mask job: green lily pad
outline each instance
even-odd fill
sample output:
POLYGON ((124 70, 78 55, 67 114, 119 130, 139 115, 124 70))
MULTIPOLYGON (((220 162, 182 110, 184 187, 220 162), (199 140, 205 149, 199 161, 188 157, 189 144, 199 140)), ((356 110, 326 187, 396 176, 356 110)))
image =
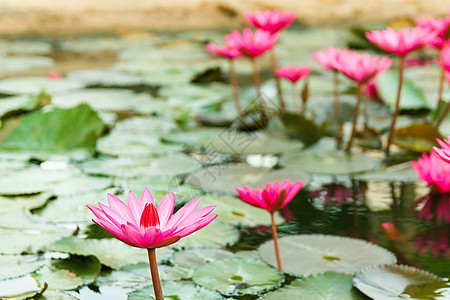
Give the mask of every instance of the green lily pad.
POLYGON ((29 276, 23 276, 25 277, 20 277, 12 279, 4 280, 0 280, 0 296, 3 299, 13 298, 16 299, 25 299, 31 297, 35 295, 43 289, 39 287, 39 283, 36 280, 29 276))
POLYGON ((283 278, 277 270, 272 268, 260 260, 254 259, 249 259, 238 257, 234 257, 216 261, 203 265, 195 269, 193 277, 194 282, 204 287, 215 289, 223 294, 230 295, 257 294, 275 287, 280 284, 283 278))
POLYGON ((289 169, 301 170, 307 172, 312 173, 332 175, 345 175, 373 171, 381 166, 382 161, 377 158, 371 157, 367 155, 359 153, 347 153, 340 151, 323 151, 319 152, 292 152, 282 155, 279 163, 289 169))
MULTIPOLYGON (((225 223, 228 223, 236 225, 250 226, 252 227, 260 225, 271 225, 270 214, 266 211, 252 206, 234 197, 228 196, 210 195, 202 196, 201 206, 217 205, 215 211, 218 215, 217 219, 225 223)), ((275 222, 278 224, 285 222, 278 212, 275 215, 275 222)))
MULTIPOLYGON (((179 266, 175 266, 159 265, 158 269, 161 281, 174 281, 192 278, 193 270, 179 266)), ((120 269, 122 271, 136 274, 141 276, 149 280, 149 263, 139 263, 137 264, 129 265, 124 267, 120 269)))
POLYGON ((45 93, 40 93, 37 95, 27 95, 4 98, 0 100, 0 118, 2 119, 7 117, 13 115, 24 112, 32 111, 37 109, 45 105, 50 103, 51 100, 49 95, 45 93))
POLYGON ((131 86, 135 86, 143 84, 144 78, 138 75, 126 73, 108 69, 97 69, 93 70, 78 70, 70 72, 67 75, 68 78, 83 82, 88 85, 113 86, 122 87, 131 86))
POLYGON ((233 257, 233 253, 228 251, 217 249, 191 249, 189 250, 185 250, 174 253, 173 260, 176 264, 182 267, 193 269, 208 263, 227 258, 233 257))
POLYGON ((52 46, 50 43, 42 41, 20 40, 2 40, 0 43, 0 53, 17 54, 48 54, 51 50, 52 46))
POLYGON ((325 274, 313 275, 299 279, 294 280, 291 284, 275 291, 269 293, 262 297, 262 299, 270 300, 283 299, 297 299, 320 300, 342 300, 340 299, 354 300, 363 299, 353 289, 352 280, 352 276, 347 274, 341 274, 333 272, 326 272, 325 274))
POLYGON ((170 120, 165 119, 161 118, 149 117, 134 117, 122 121, 116 124, 116 126, 113 132, 117 133, 128 134, 132 134, 142 136, 158 136, 172 131, 176 129, 176 125, 170 120))
POLYGON ((14 77, 0 80, 0 93, 11 95, 32 94, 36 94, 44 90, 45 91, 50 94, 57 93, 66 92, 80 89, 84 87, 83 83, 78 81, 61 78, 62 79, 52 79, 45 77, 14 77))
POLYGON ((19 150, 34 151, 44 151, 54 153, 80 149, 95 150, 96 140, 103 130, 104 125, 96 113, 87 104, 81 104, 71 109, 56 109, 49 111, 40 110, 23 116, 17 119, 5 122, 0 133, 0 150, 15 151, 19 150))
POLYGON ((236 188, 240 188, 244 185, 250 187, 254 187, 258 186, 263 187, 267 182, 284 181, 288 179, 292 181, 302 181, 306 186, 310 179, 309 175, 297 170, 280 169, 276 170, 254 167, 243 164, 232 164, 230 165, 219 165, 208 167, 191 174, 187 179, 186 183, 197 187, 207 191, 237 195, 236 188))
POLYGON ((64 269, 56 269, 46 266, 37 271, 33 276, 38 282, 46 282, 48 285, 48 289, 53 290, 72 290, 78 288, 84 284, 83 280, 74 273, 64 269))
MULTIPOLYGON (((199 287, 191 283, 185 282, 162 282, 162 288, 165 299, 182 300, 216 300, 225 299, 220 294, 212 290, 203 287, 199 287)), ((128 300, 141 300, 156 299, 154 295, 153 286, 150 285, 140 289, 132 292, 128 294, 128 300)))
MULTIPOLYGON (((279 243, 280 255, 284 271, 288 273, 305 276, 331 271, 349 274, 353 274, 366 267, 374 265, 387 264, 392 264, 396 262, 395 256, 387 250, 375 245, 362 240, 352 238, 327 235, 304 234, 306 235, 296 235, 283 237, 279 239, 279 243)), ((261 258, 272 266, 277 266, 274 250, 274 245, 273 240, 264 243, 260 246, 259 251, 261 258)))
POLYGON ((440 133, 436 128, 436 127, 429 123, 414 123, 406 127, 400 128, 395 130, 393 143, 402 148, 419 153, 432 151, 434 146, 439 146, 435 139, 437 138, 442 139, 444 138, 440 133))
MULTIPOLYGON (((49 246, 49 250, 85 256, 92 255, 96 256, 102 264, 115 269, 131 264, 148 261, 148 256, 145 249, 135 248, 127 245, 122 242, 115 239, 83 239, 75 237, 68 237, 57 241, 49 246)), ((159 260, 167 259, 172 255, 173 251, 166 247, 157 250, 157 256, 159 260)))
POLYGON ((40 261, 38 257, 34 255, 25 255, 27 256, 19 255, 0 255, 0 280, 4 280, 10 278, 18 277, 26 275, 33 272, 41 267, 45 263, 42 261, 40 261))
POLYGON ((10 197, 0 196, 0 213, 8 212, 9 211, 26 209, 29 210, 39 208, 45 205, 52 195, 51 193, 40 193, 36 194, 19 196, 12 196, 10 197))
MULTIPOLYGON (((78 256, 72 255, 68 258, 64 259, 52 259, 51 264, 52 267, 59 270, 65 270, 69 271, 74 274, 78 277, 82 279, 85 284, 89 284, 93 283, 96 279, 101 269, 101 264, 99 260, 94 256, 78 256)), ((48 282, 50 289, 51 287, 50 282, 48 282)))
POLYGON ((81 169, 85 172, 91 175, 109 176, 113 177, 128 178, 134 178, 150 174, 153 176, 165 176, 169 177, 174 175, 188 173, 193 171, 198 168, 198 163, 192 158, 186 155, 177 154, 169 157, 163 157, 151 159, 133 159, 129 158, 107 159, 98 159, 87 161, 80 165, 81 169))
MULTIPOLYGON (((322 137, 323 133, 323 129, 307 118, 303 115, 300 115, 292 113, 287 113, 280 116, 279 119, 283 125, 283 129, 285 133, 288 137, 293 139, 297 139, 303 142, 306 147, 312 145, 318 141, 322 137)), ((274 120, 270 121, 274 123, 274 120)))
MULTIPOLYGON (((405 78, 402 87, 402 92, 400 102, 400 110, 411 110, 430 109, 430 106, 426 100, 422 91, 411 81, 405 78)), ((379 93, 384 102, 390 107, 391 111, 394 111, 395 104, 396 100, 396 96, 398 85, 398 76, 397 72, 390 71, 389 70, 377 76, 376 80, 378 88, 379 93)))
POLYGON ((237 242, 239 238, 239 231, 234 227, 228 224, 222 223, 216 220, 207 226, 200 230, 188 236, 181 239, 176 243, 170 246, 177 249, 204 248, 221 248, 227 245, 231 245, 237 242))
POLYGON ((401 299, 406 298, 430 300, 435 299, 447 299, 450 295, 450 283, 435 275, 425 271, 412 267, 404 265, 385 265, 383 266, 376 266, 367 268, 358 273, 353 280, 355 286, 362 292, 373 299, 401 299))
MULTIPOLYGON (((48 67, 53 65, 54 63, 53 59, 46 57, 41 57, 35 56, 31 57, 7 56, 0 56, 0 73, 2 74, 13 73, 17 73, 43 67, 48 67)), ((8 94, 10 93, 5 93, 8 94)), ((11 93, 14 94, 16 93, 11 93)))
POLYGON ((69 294, 63 292, 51 290, 46 290, 43 294, 38 296, 33 299, 38 300, 77 300, 78 298, 69 294))
POLYGON ((410 183, 418 181, 418 176, 410 162, 405 162, 407 163, 403 163, 389 167, 387 167, 375 172, 368 173, 361 175, 355 176, 356 179, 364 181, 374 181, 391 182, 395 181, 400 182, 410 183))

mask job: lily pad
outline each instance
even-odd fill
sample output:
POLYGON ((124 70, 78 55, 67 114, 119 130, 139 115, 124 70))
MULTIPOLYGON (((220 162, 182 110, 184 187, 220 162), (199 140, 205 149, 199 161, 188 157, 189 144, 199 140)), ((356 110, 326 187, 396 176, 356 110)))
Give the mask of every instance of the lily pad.
POLYGON ((239 238, 239 231, 235 228, 228 224, 222 223, 216 220, 205 227, 203 229, 181 239, 171 247, 178 249, 203 248, 221 248, 227 245, 231 245, 237 242, 239 238))
MULTIPOLYGON (((220 294, 212 290, 203 287, 199 287, 191 283, 185 282, 162 282, 162 288, 165 299, 190 300, 217 300, 224 299, 220 294)), ((150 285, 135 291, 128 294, 128 300, 140 300, 155 299, 153 287, 150 285)))
POLYGON ((371 157, 365 154, 359 153, 347 153, 340 151, 323 151, 319 152, 292 152, 281 155, 280 164, 286 166, 286 168, 291 169, 300 170, 311 173, 333 175, 345 175, 373 171, 381 166, 382 161, 377 158, 371 157))
MULTIPOLYGON (((120 268, 129 264, 133 264, 141 262, 148 262, 148 257, 147 252, 143 249, 130 247, 122 242, 115 239, 83 239, 75 237, 68 237, 57 241, 48 247, 51 250, 72 254, 88 256, 93 255, 97 257, 102 264, 110 267, 116 269, 120 268)), ((167 259, 172 255, 173 251, 166 247, 157 250, 157 256, 159 260, 167 259)))
POLYGON ((76 274, 64 269, 55 269, 47 266, 38 270, 33 276, 38 282, 46 282, 48 285, 48 289, 53 290, 72 290, 78 288, 84 284, 83 280, 76 275, 76 274))
POLYGON ((373 181, 394 182, 392 181, 410 183, 418 181, 418 176, 414 169, 409 161, 408 162, 381 169, 379 171, 367 173, 362 175, 355 176, 356 179, 364 181, 373 181))
POLYGON ((47 54, 51 51, 52 45, 49 43, 44 41, 30 40, 2 40, 0 43, 0 53, 17 54, 47 54))
MULTIPOLYGON (((214 210, 218 215, 217 219, 225 223, 228 223, 236 225, 250 226, 252 227, 260 225, 271 225, 270 214, 266 211, 252 206, 234 197, 228 196, 210 195, 202 196, 202 201, 200 205, 204 206, 215 205, 218 207, 214 210)), ((275 222, 278 224, 285 222, 278 212, 275 215, 275 222)))
POLYGON ((76 300, 80 298, 78 298, 69 294, 63 292, 51 290, 46 290, 43 294, 38 296, 39 297, 35 297, 36 300, 76 300))
POLYGON ((4 280, 10 278, 18 277, 26 275, 33 272, 41 267, 45 263, 42 261, 40 261, 38 257, 34 255, 28 255, 24 256, 20 255, 0 255, 0 280, 4 280))
MULTIPOLYGON (((174 281, 191 278, 194 270, 178 266, 158 265, 158 269, 161 281, 174 281)), ((148 282, 149 278, 149 263, 139 263, 137 264, 129 265, 124 267, 119 270, 122 271, 139 275, 143 278, 145 278, 148 282)))
POLYGON ((215 261, 227 258, 233 257, 233 253, 228 251, 217 249, 193 249, 189 250, 185 250, 174 253, 173 260, 177 265, 187 268, 194 269, 205 264, 215 261))
MULTIPOLYGON (((396 262, 395 256, 390 252, 380 247, 362 240, 352 238, 327 235, 296 235, 283 237, 279 239, 279 246, 282 263, 285 272, 298 275, 306 276, 331 271, 349 274, 353 274, 366 267, 374 265, 387 264, 392 264, 396 262)), ((274 250, 274 245, 273 240, 264 243, 260 246, 259 251, 261 258, 272 266, 277 266, 274 250)))
POLYGON ((67 74, 68 78, 83 82, 89 85, 112 86, 122 87, 131 86, 135 86, 143 84, 144 78, 138 75, 126 73, 108 69, 97 69, 93 70, 81 70, 73 71, 67 74))
POLYGON ((49 111, 40 110, 23 116, 19 118, 5 122, 0 133, 0 150, 15 151, 19 150, 28 151, 44 151, 54 153, 80 149, 95 150, 96 140, 102 131, 104 126, 101 120, 95 112, 87 104, 79 104, 81 105, 68 109, 56 109, 49 111))
POLYGON ((347 274, 341 274, 333 272, 326 272, 325 274, 313 275, 299 279, 294 280, 291 284, 273 292, 271 292, 262 297, 262 299, 270 300, 285 299, 297 299, 320 300, 340 300, 344 299, 349 300, 354 300, 363 299, 353 289, 352 280, 352 276, 347 274))
POLYGON ((43 289, 39 287, 39 283, 36 280, 29 276, 23 276, 25 277, 20 277, 12 279, 4 280, 0 280, 0 296, 2 299, 7 298, 5 299, 16 297, 20 299, 24 299, 35 295, 43 289))
POLYGON ((233 257, 215 261, 196 268, 193 277, 194 282, 204 287, 215 289, 223 294, 230 295, 257 294, 275 287, 280 284, 283 278, 277 270, 269 266, 260 260, 254 259, 250 259, 239 257, 233 257))
POLYGON ((65 92, 76 90, 83 88, 84 84, 81 82, 73 80, 61 78, 62 79, 52 79, 45 77, 14 77, 0 80, 0 93, 11 95, 32 94, 36 94, 42 91, 45 91, 50 94, 65 92))
POLYGON ((275 170, 264 168, 253 167, 243 164, 235 164, 233 165, 217 165, 202 169, 192 174, 187 178, 186 183, 208 191, 236 195, 237 193, 235 189, 244 186, 254 187, 258 186, 263 187, 267 182, 284 181, 288 179, 292 181, 302 181, 306 186, 310 179, 308 175, 300 171, 289 169, 281 169, 275 170))
POLYGON ((29 210, 39 208, 45 205, 52 195, 51 193, 40 193, 36 194, 19 196, 12 196, 10 197, 0 196, 0 213, 6 212, 14 210, 20 210, 25 209, 29 210))
POLYGON ((419 153, 432 151, 434 146, 439 146, 435 139, 437 138, 442 139, 444 138, 440 133, 436 128, 436 127, 429 123, 414 123, 406 127, 396 129, 394 133, 394 138, 393 142, 398 146, 405 149, 419 153))
POLYGON ((11 73, 17 73, 27 71, 33 69, 52 66, 54 63, 53 59, 46 57, 41 57, 35 56, 31 57, 7 56, 0 56, 0 73, 4 74, 11 73))
MULTIPOLYGON (((84 284, 89 284, 93 283, 96 279, 101 269, 101 264, 99 260, 94 256, 80 256, 72 255, 68 258, 62 259, 51 259, 51 266, 56 269, 61 270, 65 270, 69 271, 74 274, 78 277, 81 278, 84 284)), ((51 287, 50 282, 48 282, 50 289, 51 287)))
POLYGON ((2 119, 12 115, 35 110, 45 105, 50 103, 51 100, 49 95, 45 93, 40 93, 37 95, 27 95, 4 98, 0 100, 0 118, 2 119))
POLYGON ((134 117, 122 121, 116 124, 116 126, 113 132, 118 132, 124 134, 132 134, 142 136, 158 136, 172 131, 176 129, 176 125, 170 120, 165 119, 161 118, 149 117, 134 117))
POLYGON ((357 274, 353 281, 355 286, 362 292, 373 299, 378 300, 401 299, 406 298, 430 300, 435 299, 447 299, 450 295, 450 283, 435 275, 425 271, 412 267, 404 265, 385 265, 366 268, 357 274))
POLYGON ((98 159, 87 161, 79 166, 86 174, 95 175, 116 177, 125 178, 134 178, 150 174, 155 177, 160 176, 165 176, 169 177, 174 175, 188 173, 193 171, 198 168, 198 163, 192 158, 186 155, 178 154, 168 157, 163 157, 151 159, 133 159, 129 158, 107 159, 98 159))

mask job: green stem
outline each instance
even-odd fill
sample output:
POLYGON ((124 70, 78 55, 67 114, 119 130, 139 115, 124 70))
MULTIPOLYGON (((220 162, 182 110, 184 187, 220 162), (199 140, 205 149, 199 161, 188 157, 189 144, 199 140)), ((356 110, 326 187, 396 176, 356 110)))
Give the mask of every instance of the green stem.
POLYGON ((277 59, 276 54, 274 48, 272 48, 271 51, 271 62, 273 71, 273 75, 275 79, 277 90, 277 94, 279 102, 280 108, 280 112, 282 113, 286 112, 286 109, 283 97, 281 86, 280 79, 277 75, 276 77, 276 71, 278 67, 277 59))
POLYGON ((359 111, 361 99, 362 89, 362 84, 358 84, 357 87, 357 92, 356 103, 355 105, 353 118, 351 135, 348 142, 345 151, 349 153, 352 147, 354 137, 356 132, 357 120, 359 115, 359 111))
POLYGON ((241 117, 243 116, 243 112, 241 107, 238 89, 237 78, 234 65, 234 60, 230 59, 229 73, 230 75, 230 83, 232 87, 233 98, 238 115, 241 117))
POLYGON ((257 94, 258 102, 259 100, 260 108, 264 119, 266 122, 269 118, 269 115, 264 101, 262 97, 261 88, 261 83, 255 58, 251 58, 252 70, 253 78, 257 94))
POLYGON ((277 230, 275 222, 274 213, 271 213, 271 217, 273 236, 274 244, 276 257, 278 269, 281 272, 283 272, 280 255, 279 251, 278 242, 277 230))

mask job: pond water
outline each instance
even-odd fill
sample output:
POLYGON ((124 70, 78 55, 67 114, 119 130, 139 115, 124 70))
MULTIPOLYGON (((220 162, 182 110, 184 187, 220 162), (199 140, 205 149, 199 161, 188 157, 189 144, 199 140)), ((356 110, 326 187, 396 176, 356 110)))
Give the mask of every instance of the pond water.
MULTIPOLYGON (((144 299, 145 285, 149 283, 144 250, 131 251, 104 240, 111 237, 91 222, 92 216, 84 205, 106 202, 106 192, 114 193, 124 200, 128 189, 139 195, 146 185, 158 200, 168 191, 176 191, 178 203, 200 196, 208 203, 221 205, 217 224, 208 232, 160 253, 163 280, 190 284, 194 267, 180 265, 175 256, 186 249, 222 249, 244 259, 258 258, 256 251, 261 244, 272 239, 269 213, 239 206, 233 200, 235 187, 285 179, 304 180, 305 185, 293 201, 279 212, 278 221, 279 237, 303 234, 324 234, 361 239, 378 245, 392 252, 399 263, 419 268, 445 278, 450 277, 450 225, 443 219, 418 218, 424 204, 415 205, 416 201, 429 192, 428 187, 419 181, 408 161, 419 154, 398 149, 387 163, 379 146, 379 134, 374 138, 360 139, 351 162, 335 151, 332 122, 333 116, 331 76, 311 62, 311 52, 332 45, 344 45, 349 41, 345 29, 299 28, 284 31, 277 49, 280 64, 306 64, 314 68, 309 83, 309 99, 306 117, 290 121, 279 117, 263 131, 234 130, 237 120, 226 78, 227 62, 210 58, 202 46, 207 40, 220 41, 225 33, 216 31, 182 32, 172 34, 132 32, 123 35, 27 39, 11 38, 0 40, 0 115, 4 128, 14 130, 13 121, 23 125, 24 131, 13 139, 2 132, 0 150, 0 216, 1 257, 18 259, 16 264, 0 266, 0 280, 31 275, 40 283, 47 282, 50 289, 62 291, 66 294, 54 294, 54 299, 71 299, 69 295, 82 299, 127 299, 127 294, 137 290, 130 299, 144 299), (33 131, 37 136, 46 112, 75 108, 83 112, 84 120, 74 120, 69 114, 56 116, 50 130, 58 142, 47 140, 29 143, 23 139, 33 131), (84 149, 71 150, 72 137, 89 130, 101 136, 96 142, 82 141, 84 149), (286 124, 296 123, 311 135, 298 134, 298 139, 288 138, 286 124), (16 119, 39 111, 44 112, 34 120, 16 119), (52 96, 51 104, 45 101, 46 96, 32 97, 43 91, 52 96), (83 107, 79 103, 88 103, 99 118, 83 107), (302 143, 312 145, 302 151, 302 143)), ((434 66, 408 69, 408 75, 423 90, 428 106, 432 108, 439 70, 434 66)), ((251 84, 250 64, 242 59, 236 66, 244 105, 250 107, 256 95, 251 84)), ((355 91, 350 82, 342 79, 341 84, 345 137, 349 131, 355 91)), ((377 132, 389 125, 389 109, 372 100, 370 126, 377 132)), ((268 57, 260 59, 265 99, 276 109, 275 91, 270 72, 268 57)), ((422 106, 400 117, 400 127, 425 118, 422 106)), ((254 299, 268 291, 262 289, 249 295, 233 295, 222 292, 225 297, 237 299, 254 299)), ((288 83, 283 83, 288 108, 293 108, 288 83)), ((290 273, 280 285, 288 286, 297 276, 290 273)), ((448 122, 443 124, 442 133, 448 133, 448 122)), ((235 274, 233 284, 244 279, 235 274)), ((208 299, 207 292, 201 291, 201 299, 208 299)), ((356 299, 369 299, 358 292, 356 299)), ((258 283, 242 283, 252 287, 258 283)))

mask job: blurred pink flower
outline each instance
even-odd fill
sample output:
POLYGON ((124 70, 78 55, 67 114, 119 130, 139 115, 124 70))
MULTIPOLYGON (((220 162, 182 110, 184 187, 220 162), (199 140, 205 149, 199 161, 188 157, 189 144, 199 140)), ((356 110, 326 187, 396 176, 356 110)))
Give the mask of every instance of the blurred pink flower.
POLYGON ((445 138, 444 140, 436 139, 436 140, 439 144, 441 147, 442 148, 434 147, 433 148, 435 153, 443 160, 448 163, 450 163, 450 136, 447 141, 445 138))
POLYGON ((216 56, 222 57, 230 59, 235 59, 240 57, 243 55, 241 51, 239 49, 232 46, 226 46, 228 45, 223 46, 219 46, 211 42, 207 44, 206 43, 205 48, 211 55, 216 56))
POLYGON ((251 29, 245 28, 242 33, 235 30, 230 34, 226 35, 226 45, 229 46, 235 47, 241 50, 243 54, 252 58, 255 58, 261 55, 265 52, 273 47, 277 41, 278 37, 278 33, 271 33, 262 29, 258 29, 253 33, 251 29))
POLYGON ((414 208, 418 207, 420 204, 425 203, 418 215, 418 218, 422 219, 423 218, 429 221, 435 218, 440 220, 444 220, 448 223, 450 223, 450 194, 446 193, 446 194, 435 193, 437 192, 433 191, 418 199, 415 203, 413 207, 414 208))
POLYGON ((448 41, 443 44, 442 49, 440 52, 440 59, 436 58, 434 58, 435 63, 437 64, 443 69, 447 72, 450 72, 450 41, 448 41))
POLYGON ((251 12, 245 12, 244 15, 249 24, 257 28, 274 33, 278 32, 278 31, 288 27, 292 24, 296 16, 295 12, 282 12, 276 9, 272 11, 270 10, 251 12))
POLYGON ((431 65, 431 64, 430 60, 426 59, 422 59, 418 57, 412 57, 414 58, 409 58, 405 60, 405 63, 406 67, 423 67, 431 65))
POLYGON ((336 66, 338 70, 352 80, 353 80, 359 84, 363 84, 374 78, 379 74, 387 70, 391 66, 392 62, 388 57, 384 57, 376 56, 372 57, 366 53, 360 54, 353 52, 346 52, 340 56, 336 66))
POLYGON ((411 163, 417 174, 418 174, 419 178, 426 182, 432 189, 439 193, 450 193, 450 164, 442 160, 435 152, 431 152, 429 156, 424 152, 421 159, 420 157, 417 161, 412 161, 411 163))
POLYGON ((437 36, 427 44, 429 45, 436 48, 441 48, 443 45, 445 41, 445 37, 447 33, 447 31, 450 25, 450 16, 446 16, 444 17, 435 19, 431 17, 427 18, 420 18, 416 20, 416 24, 420 27, 424 28, 428 28, 434 30, 437 34, 437 36))
POLYGON ((175 206, 175 195, 171 192, 164 196, 157 209, 152 196, 149 190, 145 188, 139 200, 131 191, 128 195, 128 205, 112 194, 107 195, 109 206, 103 204, 98 202, 99 208, 90 205, 86 205, 94 214, 99 219, 93 221, 119 239, 128 244, 135 247, 151 249, 167 246, 176 242, 181 238, 186 236, 202 228, 207 225, 217 217, 217 214, 208 215, 217 206, 208 206, 195 211, 200 202, 200 199, 194 199, 189 202, 180 209, 173 215, 173 211, 175 206))
POLYGON ((59 73, 55 71, 52 71, 47 74, 47 78, 52 79, 61 79, 62 77, 63 76, 59 73))
POLYGON ((418 48, 431 42, 437 36, 437 32, 434 29, 417 26, 411 29, 407 28, 403 28, 398 32, 395 31, 390 27, 384 30, 378 31, 376 30, 366 33, 366 36, 369 41, 386 51, 401 56, 403 56, 418 48))
POLYGON ((390 240, 395 241, 399 241, 403 239, 403 237, 399 230, 396 227, 392 222, 384 222, 380 224, 382 225, 381 226, 390 240))
POLYGON ((283 207, 287 205, 295 196, 299 192, 303 185, 303 181, 299 181, 291 183, 288 179, 281 184, 279 182, 271 183, 267 183, 262 192, 259 187, 253 189, 244 186, 240 189, 236 188, 236 190, 240 196, 241 200, 253 206, 261 208, 273 213, 283 207))
POLYGON ((311 68, 306 66, 284 66, 286 67, 281 67, 277 69, 275 73, 277 77, 282 77, 294 83, 298 81, 300 79, 306 78, 310 73, 311 72, 311 68))
POLYGON ((324 67, 329 70, 337 70, 339 58, 344 53, 356 53, 355 51, 347 49, 341 49, 333 47, 329 47, 323 51, 315 51, 313 54, 313 59, 318 63, 324 67))

